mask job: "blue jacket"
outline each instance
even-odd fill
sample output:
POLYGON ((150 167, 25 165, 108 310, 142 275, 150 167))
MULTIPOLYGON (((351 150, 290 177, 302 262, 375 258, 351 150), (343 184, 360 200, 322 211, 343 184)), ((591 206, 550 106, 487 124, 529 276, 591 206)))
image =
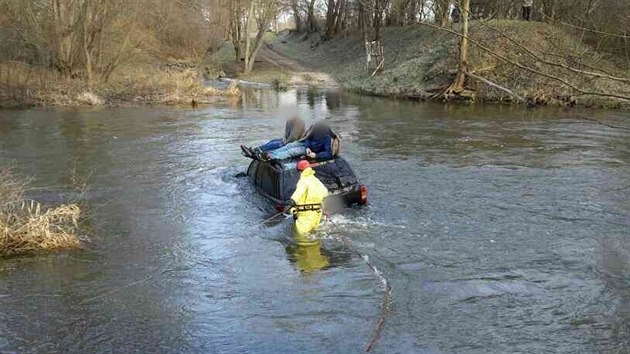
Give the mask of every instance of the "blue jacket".
POLYGON ((319 159, 324 160, 332 158, 332 137, 327 134, 326 135, 318 136, 312 135, 307 138, 304 142, 305 147, 309 148, 312 152, 316 153, 316 158, 319 159))

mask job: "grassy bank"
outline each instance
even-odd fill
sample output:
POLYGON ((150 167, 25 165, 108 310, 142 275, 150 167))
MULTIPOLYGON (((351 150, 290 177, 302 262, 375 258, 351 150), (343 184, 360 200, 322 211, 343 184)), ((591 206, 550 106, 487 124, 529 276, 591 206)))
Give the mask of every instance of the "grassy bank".
POLYGON ((135 104, 190 104, 193 100, 198 103, 207 103, 215 101, 221 97, 240 97, 240 91, 235 85, 226 91, 204 86, 200 70, 193 66, 175 63, 160 65, 129 65, 118 70, 106 81, 96 81, 90 89, 83 77, 68 77, 48 68, 38 67, 16 62, 0 63, 0 108, 14 108, 34 106, 81 106, 135 104))
MULTIPOLYGON (((288 85, 292 73, 292 69, 275 65, 267 60, 264 54, 265 48, 261 48, 252 71, 248 73, 242 73, 243 63, 237 63, 235 60, 234 48, 231 42, 225 42, 221 48, 206 58, 203 65, 207 69, 207 73, 210 78, 224 77, 233 78, 246 81, 262 83, 283 87, 288 85)), ((271 42, 276 38, 273 34, 267 33, 265 37, 267 41, 271 42)))
POLYGON ((78 223, 81 216, 81 207, 76 204, 67 204, 50 207, 45 207, 38 203, 25 198, 24 193, 27 187, 23 179, 18 178, 7 169, 0 169, 0 257, 13 256, 38 252, 46 252, 80 248, 83 239, 79 234, 79 228, 78 223))
MULTIPOLYGON (((365 58, 363 40, 359 35, 341 36, 322 43, 316 35, 292 34, 281 35, 273 41, 273 48, 282 54, 300 61, 308 66, 333 75, 341 87, 356 92, 373 95, 426 99, 453 80, 457 66, 457 37, 450 33, 420 25, 400 27, 388 27, 383 29, 383 40, 385 51, 385 70, 372 77, 365 68, 365 58)), ((498 55, 541 72, 543 75, 534 74, 498 58, 471 43, 469 65, 474 73, 512 90, 532 103, 555 105, 572 105, 588 107, 628 108, 629 101, 580 94, 563 83, 545 76, 552 75, 585 90, 630 95, 630 84, 583 75, 558 67, 543 64, 498 32, 490 29, 477 22, 472 22, 470 35, 472 39, 480 42, 498 55)), ((567 65, 581 70, 612 74, 621 77, 630 77, 630 72, 615 65, 614 58, 606 58, 585 45, 565 31, 543 23, 501 20, 494 20, 487 23, 547 60, 567 65)), ((504 92, 469 78, 466 85, 474 92, 474 99, 484 101, 512 101, 511 97, 504 92)))

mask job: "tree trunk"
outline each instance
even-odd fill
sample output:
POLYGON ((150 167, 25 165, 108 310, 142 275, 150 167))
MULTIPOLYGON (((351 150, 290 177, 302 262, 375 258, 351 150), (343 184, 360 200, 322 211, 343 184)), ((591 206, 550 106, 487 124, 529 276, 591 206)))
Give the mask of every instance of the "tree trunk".
POLYGON ((244 70, 246 73, 250 71, 253 66, 253 62, 250 66, 250 59, 251 61, 250 53, 251 41, 251 37, 249 33, 254 15, 255 7, 255 0, 252 0, 249 7, 247 12, 244 31, 245 37, 245 41, 244 70))
POLYGON ((242 30, 242 26, 241 17, 242 17, 240 0, 230 0, 230 29, 229 31, 235 55, 235 64, 240 66, 241 56, 242 30))
POLYGON ((122 46, 118 52, 110 62, 106 66, 101 78, 104 82, 108 82, 111 76, 111 75, 120 63, 123 56, 126 52, 127 47, 130 37, 130 31, 126 31, 122 46))
POLYGON ((95 31, 93 23, 95 16, 95 11, 90 0, 85 0, 83 6, 80 19, 82 26, 81 38, 82 40, 82 47, 85 61, 84 63, 86 78, 87 89, 91 91, 93 87, 93 40, 95 35, 95 31))
POLYGON ((93 75, 92 56, 92 52, 88 44, 88 40, 84 34, 83 43, 83 48, 85 59, 86 81, 88 90, 92 91, 93 85, 93 75))
POLYGON ((71 11, 58 0, 52 0, 54 31, 54 35, 53 40, 55 49, 53 55, 53 66, 66 77, 71 73, 71 61, 72 45, 69 30, 66 28, 73 20, 69 13, 71 11))
POLYGON ((324 37, 325 39, 329 39, 332 37, 334 29, 334 24, 336 23, 336 19, 335 16, 337 3, 333 0, 328 0, 327 5, 326 24, 324 37))
POLYGON ((293 15, 295 25, 295 29, 297 32, 301 32, 303 30, 303 26, 301 14, 300 15, 298 0, 292 0, 291 3, 291 7, 293 15))
POLYGON ((364 7, 362 2, 360 1, 359 0, 358 7, 358 17, 357 21, 358 21, 357 25, 363 36, 364 42, 367 40, 367 31, 365 18, 366 16, 364 7))
POLYGON ((318 29, 314 12, 314 9, 316 0, 310 0, 308 7, 307 15, 308 29, 307 27, 308 32, 316 32, 319 30, 318 29))
POLYGON ((335 34, 339 33, 343 30, 346 14, 346 0, 339 0, 339 6, 335 27, 335 34))
POLYGON ((468 64, 468 21, 470 9, 470 0, 462 0, 460 7, 460 13, 462 24, 461 34, 459 46, 459 54, 460 52, 458 71, 456 77, 453 82, 445 92, 446 97, 452 94, 458 94, 464 91, 464 86, 468 64))
POLYGON ((436 11, 436 22, 438 22, 441 27, 444 27, 448 25, 449 16, 450 0, 435 0, 434 7, 435 5, 436 11))
POLYGON ((373 22, 374 34, 372 40, 376 41, 380 40, 381 35, 382 17, 383 13, 382 6, 382 2, 386 0, 375 0, 374 15, 373 22))
POLYGON ((248 55, 249 57, 247 61, 245 69, 245 73, 247 73, 252 72, 255 61, 255 59, 259 50, 263 43, 264 30, 259 30, 259 31, 255 39, 253 44, 250 49, 251 49, 251 53, 248 55))

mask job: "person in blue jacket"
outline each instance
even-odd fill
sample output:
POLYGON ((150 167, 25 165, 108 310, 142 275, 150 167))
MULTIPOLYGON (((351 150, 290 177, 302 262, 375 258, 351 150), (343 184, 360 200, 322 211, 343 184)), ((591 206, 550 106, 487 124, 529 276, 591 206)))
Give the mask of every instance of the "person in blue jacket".
POLYGON ((293 157, 307 156, 312 159, 326 160, 332 158, 332 136, 330 128, 323 122, 318 122, 313 125, 311 134, 305 139, 301 141, 297 141, 287 144, 282 147, 266 152, 260 153, 258 156, 259 159, 267 161, 272 160, 281 160, 293 157))

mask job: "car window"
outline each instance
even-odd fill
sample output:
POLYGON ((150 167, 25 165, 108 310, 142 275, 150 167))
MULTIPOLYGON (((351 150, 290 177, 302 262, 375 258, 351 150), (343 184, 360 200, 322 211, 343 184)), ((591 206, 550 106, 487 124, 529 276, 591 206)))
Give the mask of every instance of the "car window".
POLYGON ((265 192, 269 195, 275 198, 279 198, 279 193, 278 187, 279 183, 278 174, 268 163, 264 163, 259 165, 259 174, 257 177, 259 187, 265 192))
POLYGON ((296 185, 299 178, 299 172, 294 169, 288 170, 283 171, 282 176, 282 190, 280 199, 284 200, 288 200, 291 196, 295 190, 296 185))
POLYGON ((337 159, 328 163, 317 166, 314 169, 317 176, 328 189, 331 190, 343 188, 357 183, 356 177, 347 162, 341 159, 337 159))
MULTIPOLYGON (((354 185, 358 182, 356 177, 347 162, 341 159, 337 159, 315 167, 316 177, 324 184, 329 191, 337 190, 349 186, 354 185)), ((299 172, 295 170, 285 170, 282 174, 282 189, 279 199, 288 200, 294 191, 299 177, 299 172)))

